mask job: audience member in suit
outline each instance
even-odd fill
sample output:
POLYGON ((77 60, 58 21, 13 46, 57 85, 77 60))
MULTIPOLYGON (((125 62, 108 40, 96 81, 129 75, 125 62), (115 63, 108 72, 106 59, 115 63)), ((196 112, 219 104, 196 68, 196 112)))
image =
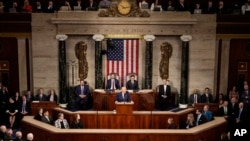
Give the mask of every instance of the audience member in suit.
POLYGON ((54 123, 52 116, 50 115, 48 110, 45 110, 42 117, 41 116, 41 121, 48 124, 53 125, 54 123))
POLYGON ((54 5, 53 2, 54 1, 49 1, 48 4, 48 6, 44 8, 46 9, 44 11, 47 13, 53 13, 58 10, 57 9, 54 5))
POLYGON ((109 8, 110 7, 112 3, 108 0, 102 0, 99 2, 99 6, 97 7, 102 8, 109 8))
POLYGON ((3 140, 4 139, 6 135, 7 129, 5 125, 1 125, 0 128, 0 140, 3 140))
POLYGON ((41 121, 42 121, 43 113, 43 108, 40 108, 38 112, 34 117, 34 119, 41 121))
POLYGON ((81 7, 81 10, 86 10, 84 3, 83 4, 82 0, 77 0, 75 4, 75 6, 80 7, 81 7))
POLYGON ((204 7, 203 12, 205 14, 215 14, 216 12, 214 5, 212 0, 209 0, 207 5, 208 6, 204 7))
POLYGON ((89 11, 94 11, 98 10, 98 6, 96 2, 93 1, 95 0, 89 0, 89 1, 86 5, 86 10, 89 11))
POLYGON ((19 111, 21 115, 21 120, 23 117, 24 116, 25 116, 29 114, 30 112, 30 104, 27 100, 25 95, 22 96, 22 101, 20 107, 19 105, 19 110, 17 111, 19 111))
POLYGON ((33 9, 33 12, 40 13, 42 13, 44 9, 44 8, 41 3, 40 1, 36 1, 36 3, 33 9))
POLYGON ((213 119, 213 114, 209 109, 209 105, 204 105, 202 114, 205 116, 208 121, 214 120, 213 119))
POLYGON ((55 122, 55 124, 54 122, 55 127, 62 129, 69 129, 70 128, 68 122, 64 117, 64 114, 62 113, 58 113, 58 118, 55 122))
POLYGON ((116 101, 115 99, 116 104, 118 102, 131 102, 132 101, 132 97, 130 95, 127 91, 126 87, 122 87, 121 90, 121 92, 116 95, 116 101))
POLYGON ((48 95, 44 94, 44 91, 41 87, 39 90, 39 93, 36 95, 35 100, 40 101, 47 101, 47 96, 48 95))
POLYGON ((176 126, 172 117, 169 117, 168 120, 168 129, 177 129, 177 126, 176 126))
POLYGON ((162 82, 164 84, 160 85, 159 86, 159 91, 158 95, 160 104, 159 106, 160 110, 166 110, 166 109, 168 106, 168 101, 171 94, 171 88, 169 84, 168 85, 169 81, 165 79, 163 79, 162 82))
POLYGON ((4 141, 13 141, 14 138, 12 137, 13 135, 13 131, 10 127, 9 130, 8 128, 5 136, 3 140, 4 141))
POLYGON ((111 90, 120 89, 120 87, 119 80, 117 80, 115 74, 111 74, 111 78, 107 80, 107 82, 106 89, 107 89, 111 90))
POLYGON ((83 124, 80 119, 80 114, 75 114, 74 116, 74 120, 71 122, 70 127, 72 129, 82 129, 83 128, 83 124))
POLYGON ((26 93, 26 98, 28 102, 32 102, 34 99, 34 97, 30 90, 29 89, 26 93))
POLYGON ((250 94, 249 87, 246 83, 246 85, 244 85, 244 90, 241 95, 241 100, 239 101, 242 101, 245 105, 246 106, 249 108, 250 108, 250 94))
POLYGON ((89 87, 87 84, 87 82, 85 82, 82 80, 80 80, 80 83, 75 89, 76 101, 75 99, 76 108, 80 110, 86 110, 88 107, 88 101, 90 92, 89 87))
POLYGON ((10 95, 9 95, 7 87, 1 85, 1 81, 0 84, 0 116, 1 116, 0 120, 0 124, 3 124, 7 122, 6 119, 7 119, 6 114, 6 110, 8 103, 10 95))
POLYGON ((228 13, 223 1, 221 1, 223 0, 219 1, 217 10, 216 11, 217 14, 227 14, 228 13))
POLYGON ((23 141, 22 138, 22 132, 21 131, 17 131, 15 135, 16 135, 16 138, 12 141, 23 141))
POLYGON ((201 109, 197 109, 196 112, 197 117, 196 118, 196 124, 197 126, 203 124, 207 122, 207 121, 206 117, 202 114, 202 110, 201 109))
POLYGON ((175 5, 176 11, 189 11, 189 9, 186 3, 185 4, 185 0, 179 0, 176 5, 176 7, 175 5))
POLYGON ((133 74, 132 76, 131 74, 130 79, 126 84, 126 88, 129 90, 138 90, 139 89, 138 82, 139 81, 135 80, 135 76, 133 74))
POLYGON ((150 9, 152 11, 163 11, 162 7, 158 0, 154 0, 156 1, 152 3, 150 9))
POLYGON ((51 88, 50 93, 48 96, 48 100, 47 98, 48 101, 58 103, 58 98, 57 94, 56 94, 54 89, 52 89, 51 88))
POLYGON ((250 116, 248 108, 244 107, 244 103, 242 102, 239 103, 239 108, 236 114, 237 116, 235 120, 236 124, 237 127, 240 128, 244 128, 248 127, 249 129, 249 125, 250 121, 249 120, 250 116))
POLYGON ((34 137, 33 133, 28 133, 26 138, 28 139, 25 141, 33 141, 34 137))
POLYGON ((175 7, 172 1, 173 0, 168 0, 166 4, 165 1, 162 5, 162 8, 166 11, 174 11, 175 9, 175 7))
POLYGON ((189 100, 189 104, 192 104, 193 105, 201 102, 201 97, 199 93, 199 90, 198 89, 194 89, 193 94, 191 94, 189 100))
POLYGON ((204 94, 201 95, 201 103, 213 103, 213 97, 211 93, 209 92, 209 88, 205 88, 205 90, 204 94))
POLYGON ((223 103, 223 106, 218 109, 217 114, 218 116, 222 116, 226 118, 224 119, 228 119, 230 114, 230 109, 228 103, 228 102, 226 99, 223 103))
POLYGON ((19 107, 20 106, 22 101, 22 97, 21 97, 19 92, 16 92, 15 95, 14 100, 17 106, 19 107))
POLYGON ((194 114, 193 113, 189 113, 187 116, 187 119, 181 128, 184 129, 188 129, 196 126, 195 117, 194 119, 194 114))
POLYGON ((239 106, 238 105, 237 99, 234 97, 232 98, 231 98, 230 102, 228 108, 229 106, 229 112, 230 116, 235 116, 235 114, 238 110, 239 106))

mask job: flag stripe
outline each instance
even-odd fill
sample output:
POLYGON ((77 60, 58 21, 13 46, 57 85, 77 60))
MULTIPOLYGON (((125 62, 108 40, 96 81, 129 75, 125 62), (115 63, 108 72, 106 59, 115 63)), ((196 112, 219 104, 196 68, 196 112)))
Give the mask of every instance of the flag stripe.
POLYGON ((108 74, 113 73, 117 73, 120 77, 121 86, 124 86, 126 82, 126 76, 130 73, 136 73, 138 76, 138 72, 139 50, 139 40, 137 39, 113 39, 114 46, 113 48, 109 48, 108 46, 107 52, 106 73, 108 74))

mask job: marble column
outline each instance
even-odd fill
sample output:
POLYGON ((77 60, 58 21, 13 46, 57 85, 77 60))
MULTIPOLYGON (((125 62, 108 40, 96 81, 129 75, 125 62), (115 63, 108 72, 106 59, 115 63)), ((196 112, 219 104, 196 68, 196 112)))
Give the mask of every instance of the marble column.
POLYGON ((67 74, 66 57, 66 46, 65 41, 68 37, 69 36, 62 34, 58 34, 60 35, 56 35, 56 39, 60 42, 58 42, 59 46, 59 103, 67 103, 69 98, 68 98, 69 96, 67 94, 67 74))
POLYGON ((153 41, 155 40, 155 36, 153 35, 145 35, 144 38, 144 40, 146 40, 145 62, 145 77, 144 84, 143 88, 146 89, 152 89, 152 73, 153 67, 152 69, 153 65, 152 63, 153 55, 153 41))
POLYGON ((180 96, 180 103, 183 104, 187 104, 188 102, 188 82, 189 66, 189 41, 192 40, 192 36, 188 35, 183 35, 179 38, 182 40, 182 50, 181 67, 181 79, 180 96))
POLYGON ((101 89, 103 85, 103 81, 101 80, 103 80, 102 67, 102 53, 101 55, 102 48, 102 44, 101 42, 104 38, 104 36, 100 34, 95 34, 93 37, 93 38, 95 41, 95 89, 101 89))

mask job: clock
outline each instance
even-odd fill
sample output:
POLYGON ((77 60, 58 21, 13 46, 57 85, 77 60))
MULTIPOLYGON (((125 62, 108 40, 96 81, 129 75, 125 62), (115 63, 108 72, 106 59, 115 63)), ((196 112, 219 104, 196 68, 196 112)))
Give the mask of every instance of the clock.
POLYGON ((129 4, 128 0, 121 0, 117 5, 117 9, 119 13, 119 14, 124 15, 128 15, 131 11, 132 7, 130 3, 129 4))

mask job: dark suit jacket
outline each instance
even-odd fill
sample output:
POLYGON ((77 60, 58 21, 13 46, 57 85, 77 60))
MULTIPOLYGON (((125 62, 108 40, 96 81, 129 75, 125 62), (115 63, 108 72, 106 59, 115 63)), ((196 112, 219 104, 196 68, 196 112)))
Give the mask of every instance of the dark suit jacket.
POLYGON ((205 116, 208 121, 211 121, 213 119, 213 115, 211 111, 209 111, 201 113, 205 116))
MULTIPOLYGON (((111 81, 112 83, 111 79, 108 79, 107 82, 106 89, 111 89, 111 81)), ((117 79, 113 79, 115 80, 115 85, 116 89, 120 89, 120 85, 118 80, 117 79)))
POLYGON ((132 101, 132 99, 129 93, 127 91, 124 95, 124 97, 123 99, 122 92, 121 92, 117 94, 116 97, 116 101, 121 102, 128 102, 132 101))
POLYGON ((202 94, 201 97, 201 103, 207 103, 207 100, 209 103, 213 103, 213 98, 212 94, 209 93, 208 95, 208 101, 207 99, 206 94, 202 94))
MULTIPOLYGON (((243 126, 249 125, 250 121, 249 120, 250 115, 249 117, 250 114, 248 109, 247 108, 243 108, 242 113, 241 111, 240 122, 237 124, 241 127, 245 127, 243 126)), ((236 118, 238 118, 239 113, 240 109, 238 109, 238 111, 236 113, 236 118)))
POLYGON ((98 6, 96 2, 93 2, 92 7, 89 2, 86 4, 86 9, 88 9, 88 11, 96 11, 98 8, 98 6))
MULTIPOLYGON (((198 121, 198 125, 200 125, 207 122, 207 119, 202 113, 198 121)), ((197 121, 198 116, 197 114, 196 123, 197 121)))
POLYGON ((129 90, 138 90, 139 89, 138 85, 138 81, 136 80, 134 80, 134 84, 131 83, 131 80, 129 80, 126 84, 126 88, 129 90))
MULTIPOLYGON (((58 103, 58 97, 55 93, 54 96, 54 102, 58 103)), ((49 94, 47 101, 50 101, 51 94, 49 94)))
POLYGON ((40 99, 40 94, 37 94, 35 98, 35 100, 40 101, 47 101, 47 96, 44 94, 42 94, 42 99, 40 99))
POLYGON ((228 108, 229 106, 229 113, 230 117, 235 118, 236 118, 237 115, 236 115, 238 111, 239 107, 238 108, 238 103, 236 103, 235 102, 234 107, 232 103, 229 103, 228 108))
MULTIPOLYGON (((161 95, 164 95, 164 85, 160 85, 159 88, 159 95, 158 93, 159 99, 163 99, 161 95)), ((166 93, 165 94, 169 97, 171 94, 171 87, 168 85, 167 84, 166 93)))
POLYGON ((219 108, 217 112, 217 115, 220 116, 229 116, 230 114, 230 109, 228 105, 227 108, 227 113, 224 112, 224 106, 223 106, 219 108))
POLYGON ((48 119, 44 116, 41 117, 41 121, 51 125, 54 125, 54 122, 52 116, 49 115, 48 118, 49 116, 49 122, 48 119))
MULTIPOLYGON (((76 100, 77 102, 81 100, 82 99, 78 96, 81 94, 81 87, 82 86, 78 85, 75 90, 76 98, 76 100)), ((83 99, 87 100, 90 93, 89 86, 88 85, 84 85, 84 87, 83 94, 87 96, 83 99)))
POLYGON ((178 2, 175 7, 176 10, 179 11, 188 11, 189 9, 186 3, 185 2, 184 7, 178 2))
MULTIPOLYGON (((194 104, 194 94, 191 94, 189 100, 189 104, 194 104)), ((201 98, 200 94, 197 94, 197 102, 200 103, 201 102, 201 98)))

